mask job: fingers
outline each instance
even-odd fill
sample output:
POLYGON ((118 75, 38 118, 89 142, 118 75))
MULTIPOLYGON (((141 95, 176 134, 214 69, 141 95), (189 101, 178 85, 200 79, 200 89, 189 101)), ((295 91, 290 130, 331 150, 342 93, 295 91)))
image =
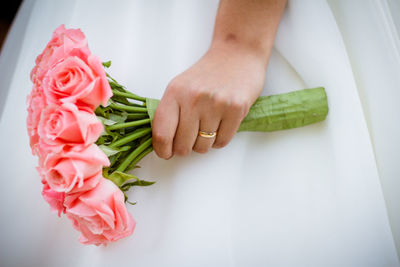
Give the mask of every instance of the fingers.
POLYGON ((153 146, 154 150, 159 157, 166 159, 168 159, 173 156, 173 141, 178 124, 179 116, 179 108, 178 104, 175 99, 171 98, 167 96, 162 99, 159 104, 155 113, 153 122, 152 126, 153 146))
MULTIPOLYGON (((193 148, 194 151, 200 153, 206 153, 210 149, 214 142, 216 137, 209 138, 200 136, 197 131, 197 136, 195 144, 193 148)), ((199 131, 202 131, 210 133, 215 132, 217 131, 220 123, 220 119, 218 117, 216 118, 209 117, 207 118, 201 119, 199 125, 199 131)))
POLYGON ((197 136, 199 125, 199 119, 197 113, 192 109, 184 106, 180 108, 180 116, 178 125, 173 144, 173 153, 182 156, 186 156, 191 152, 197 136))
POLYGON ((242 120, 248 112, 248 105, 242 96, 233 97, 226 93, 220 93, 213 90, 200 89, 196 90, 189 86, 177 86, 175 81, 167 89, 155 113, 152 132, 153 136, 153 149, 160 158, 168 159, 175 154, 185 156, 189 154, 193 150, 199 153, 206 153, 211 147, 216 148, 220 148, 226 146, 234 136, 242 120), (199 130, 207 132, 217 132, 216 137, 210 138, 203 137, 198 135, 199 130))
POLYGON ((221 121, 219 126, 217 135, 215 140, 212 146, 214 148, 221 148, 227 145, 231 140, 237 131, 243 118, 247 115, 248 111, 248 106, 244 104, 238 103, 232 103, 227 111, 224 115, 221 121))

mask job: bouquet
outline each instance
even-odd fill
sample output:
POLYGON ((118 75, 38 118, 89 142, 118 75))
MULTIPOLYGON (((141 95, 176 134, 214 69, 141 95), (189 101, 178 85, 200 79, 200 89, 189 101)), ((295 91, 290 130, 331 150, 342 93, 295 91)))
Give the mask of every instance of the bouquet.
MULTIPOLYGON (((82 233, 78 240, 84 244, 104 245, 128 236, 133 233, 136 223, 126 207, 126 203, 135 204, 128 200, 126 193, 132 186, 147 186, 155 183, 140 179, 131 173, 141 159, 152 151, 151 123, 159 100, 139 96, 127 90, 108 74, 104 70, 110 66, 110 62, 102 63, 98 57, 91 53, 85 36, 80 29, 67 29, 62 24, 54 32, 52 38, 43 51, 36 59, 35 65, 31 72, 33 87, 27 99, 27 127, 32 153, 38 157, 38 171, 43 185, 42 196, 59 216, 63 214, 72 221, 73 227, 82 233)), ((328 112, 327 98, 323 87, 319 87, 279 95, 260 97, 254 104, 240 126, 239 131, 273 131, 299 127, 324 120, 328 112)))

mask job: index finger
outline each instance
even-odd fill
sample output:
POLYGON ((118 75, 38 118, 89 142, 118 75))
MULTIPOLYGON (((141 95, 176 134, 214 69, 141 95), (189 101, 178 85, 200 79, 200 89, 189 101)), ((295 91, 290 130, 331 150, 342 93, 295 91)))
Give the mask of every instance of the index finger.
POLYGON ((159 104, 157 108, 154 116, 152 128, 153 146, 154 150, 159 157, 166 159, 168 159, 173 156, 172 146, 179 119, 179 106, 175 99, 166 95, 164 95, 159 104))

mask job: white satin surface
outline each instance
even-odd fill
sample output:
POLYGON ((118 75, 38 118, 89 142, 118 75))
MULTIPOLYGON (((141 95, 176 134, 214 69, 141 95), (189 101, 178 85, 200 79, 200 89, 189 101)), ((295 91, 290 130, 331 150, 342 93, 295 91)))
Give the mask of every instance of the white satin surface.
MULTIPOLYGON (((266 84, 262 94, 266 95, 319 86, 326 87, 330 109, 327 121, 302 128, 272 133, 238 133, 227 147, 203 155, 194 153, 188 157, 178 157, 165 161, 152 153, 140 162, 141 167, 133 172, 141 178, 156 181, 152 187, 136 188, 129 193, 130 200, 139 202, 128 208, 138 222, 134 235, 106 247, 84 246, 77 241, 79 235, 66 217, 60 218, 50 212, 48 204, 42 199, 40 179, 35 169, 36 159, 30 153, 25 126, 25 98, 31 88, 29 73, 35 58, 42 50, 56 27, 63 23, 68 27, 80 27, 87 36, 91 50, 105 61, 112 60, 110 74, 137 94, 160 99, 169 81, 194 63, 207 49, 210 42, 218 1, 205 1, 59 1, 25 1, 16 22, 24 25, 22 35, 12 32, 9 38, 21 41, 20 46, 7 51, 18 51, 14 70, 4 77, 3 85, 8 81, 1 94, 7 96, 0 123, 0 146, 2 150, 0 200, 0 266, 212 266, 286 266, 290 267, 329 266, 351 267, 399 266, 371 142, 355 81, 343 41, 329 6, 323 1, 290 1, 281 23, 266 75, 266 84)), ((8 69, 3 59, 0 68, 8 69)))
POLYGON ((400 98, 400 0, 351 0, 333 0, 329 2, 344 40, 359 94, 375 154, 378 170, 387 207, 393 235, 397 246, 397 251, 400 255, 400 166, 398 162, 400 155, 400 106, 397 102, 400 98))

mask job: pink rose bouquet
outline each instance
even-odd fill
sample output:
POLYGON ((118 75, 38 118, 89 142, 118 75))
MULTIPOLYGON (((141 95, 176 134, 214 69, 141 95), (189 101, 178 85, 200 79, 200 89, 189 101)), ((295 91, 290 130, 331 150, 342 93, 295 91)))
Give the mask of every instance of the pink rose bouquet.
POLYGON ((58 215, 65 214, 72 220, 74 228, 81 232, 80 241, 85 244, 105 245, 111 241, 115 241, 132 234, 136 224, 134 219, 128 212, 125 205, 126 197, 120 188, 123 184, 125 191, 132 185, 148 185, 153 183, 142 181, 131 175, 122 173, 117 173, 110 177, 107 171, 115 162, 115 157, 110 159, 110 149, 103 151, 104 147, 98 145, 97 141, 106 139, 107 134, 102 122, 95 112, 100 105, 106 107, 112 100, 113 93, 102 63, 97 56, 90 53, 84 33, 77 29, 67 29, 62 25, 55 30, 52 38, 44 50, 36 59, 36 64, 31 73, 33 88, 27 99, 28 105, 27 127, 32 151, 39 159, 39 165, 37 169, 42 178, 43 189, 42 196, 49 204, 52 210, 56 211, 58 215), (130 185, 125 185, 125 181, 130 181, 130 185))
MULTIPOLYGON (((102 63, 99 58, 90 52, 85 35, 78 29, 67 29, 62 25, 54 31, 52 38, 43 51, 37 58, 30 76, 33 83, 33 88, 27 99, 28 108, 27 127, 32 153, 38 157, 38 170, 43 185, 42 196, 59 216, 64 213, 72 222, 74 228, 81 232, 80 241, 84 244, 105 245, 109 242, 116 241, 133 233, 136 223, 127 210, 124 202, 129 202, 125 193, 131 186, 146 186, 155 183, 142 180, 129 173, 143 157, 152 151, 151 123, 159 100, 141 97, 128 91, 106 73, 104 68, 110 67, 110 62, 102 63)), ((240 125, 239 131, 274 131, 299 127, 324 120, 328 112, 327 100, 324 88, 320 87, 271 96, 263 96, 257 99, 240 125)))

